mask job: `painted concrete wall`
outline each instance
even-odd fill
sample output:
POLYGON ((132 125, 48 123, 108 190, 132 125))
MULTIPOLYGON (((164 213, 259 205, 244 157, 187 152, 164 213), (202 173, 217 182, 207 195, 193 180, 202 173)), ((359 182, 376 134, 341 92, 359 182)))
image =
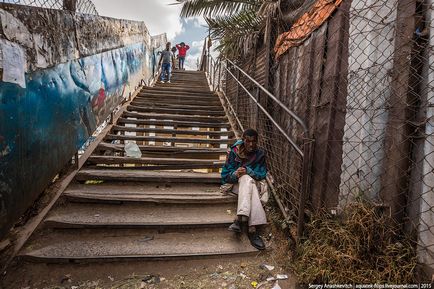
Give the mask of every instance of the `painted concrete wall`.
MULTIPOLYGON (((87 15, 72 14, 64 11, 14 5, 0 5, 0 29, 0 67, 2 72, 0 84, 0 239, 34 201, 60 170, 114 108, 137 87, 142 79, 147 80, 152 72, 152 39, 144 23, 87 15)), ((165 35, 157 37, 165 39, 165 35)))
MULTIPOLYGON (((420 206, 419 212, 418 229, 418 252, 419 262, 427 265, 430 274, 434 274, 434 56, 432 52, 434 48, 434 27, 430 24, 430 34, 429 45, 427 49, 428 53, 428 61, 426 69, 426 75, 423 76, 426 81, 423 91, 427 93, 427 104, 425 134, 426 138, 423 147, 423 153, 421 190, 420 195, 416 197, 420 206)), ((434 17, 434 11, 429 9, 427 13, 427 23, 433 23, 434 17)), ((431 8, 434 3, 434 1, 431 0, 427 2, 431 8)))
POLYGON ((397 0, 384 0, 352 0, 350 12, 349 59, 347 109, 345 124, 345 132, 343 140, 343 159, 339 203, 342 205, 362 193, 371 198, 377 198, 380 190, 380 183, 382 171, 382 161, 384 157, 384 147, 385 131, 388 118, 387 104, 390 94, 391 70, 393 66, 393 62, 395 27, 397 0))

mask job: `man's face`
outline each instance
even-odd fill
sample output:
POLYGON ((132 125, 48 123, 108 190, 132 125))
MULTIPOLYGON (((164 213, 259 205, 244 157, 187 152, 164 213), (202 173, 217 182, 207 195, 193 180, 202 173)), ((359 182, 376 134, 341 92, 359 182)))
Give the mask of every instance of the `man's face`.
POLYGON ((170 50, 171 46, 170 42, 169 44, 168 42, 166 45, 166 50, 170 50))
POLYGON ((255 151, 257 148, 257 137, 251 136, 245 136, 243 139, 245 148, 248 153, 255 151))

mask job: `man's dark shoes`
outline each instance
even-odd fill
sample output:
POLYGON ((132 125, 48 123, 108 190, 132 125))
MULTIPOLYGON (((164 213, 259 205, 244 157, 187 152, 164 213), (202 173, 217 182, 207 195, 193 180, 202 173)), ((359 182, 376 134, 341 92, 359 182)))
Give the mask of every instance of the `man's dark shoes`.
POLYGON ((252 246, 259 250, 265 250, 265 245, 262 239, 257 232, 253 232, 248 234, 249 239, 252 246))
POLYGON ((241 225, 240 221, 236 220, 229 226, 228 230, 234 232, 239 233, 243 232, 241 230, 241 225))

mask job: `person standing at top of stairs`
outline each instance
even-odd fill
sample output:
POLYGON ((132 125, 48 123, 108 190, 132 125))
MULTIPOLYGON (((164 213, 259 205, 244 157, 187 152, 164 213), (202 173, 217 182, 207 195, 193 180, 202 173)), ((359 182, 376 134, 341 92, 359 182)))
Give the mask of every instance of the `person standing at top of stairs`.
POLYGON ((178 48, 179 54, 178 52, 179 64, 179 69, 184 69, 184 64, 187 51, 190 47, 183 42, 180 42, 182 43, 176 45, 177 50, 178 48))
POLYGON ((171 67, 174 63, 172 62, 174 61, 173 54, 171 50, 171 43, 169 42, 167 43, 166 44, 166 49, 161 52, 160 60, 159 61, 159 65, 163 65, 161 66, 162 68, 161 77, 160 79, 163 84, 166 80, 168 84, 169 82, 170 84, 171 71, 171 67))

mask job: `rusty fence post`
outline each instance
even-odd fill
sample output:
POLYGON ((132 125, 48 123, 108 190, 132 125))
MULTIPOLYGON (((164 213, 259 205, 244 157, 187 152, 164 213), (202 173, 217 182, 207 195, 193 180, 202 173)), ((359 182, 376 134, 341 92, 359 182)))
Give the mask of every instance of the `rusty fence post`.
POLYGON ((305 223, 304 217, 304 213, 307 201, 309 197, 310 191, 310 184, 312 163, 311 160, 312 160, 311 153, 312 155, 313 140, 309 139, 305 136, 303 143, 303 148, 302 171, 302 180, 300 194, 299 207, 297 225, 297 242, 300 242, 300 240, 303 236, 305 223))
POLYGON ((77 8, 77 0, 63 0, 63 9, 75 13, 77 8))

